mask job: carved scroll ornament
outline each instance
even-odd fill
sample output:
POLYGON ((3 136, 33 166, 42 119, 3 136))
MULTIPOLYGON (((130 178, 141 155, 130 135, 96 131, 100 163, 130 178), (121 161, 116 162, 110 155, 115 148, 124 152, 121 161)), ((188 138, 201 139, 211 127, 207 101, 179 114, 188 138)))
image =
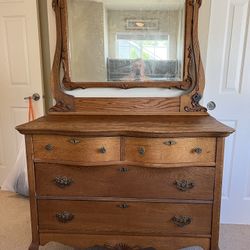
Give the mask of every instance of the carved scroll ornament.
POLYGON ((188 48, 188 72, 187 76, 186 81, 190 82, 190 84, 191 102, 189 106, 185 106, 183 111, 190 112, 207 112, 207 109, 199 104, 202 98, 202 94, 200 92, 200 87, 201 83, 199 77, 202 74, 204 74, 203 69, 201 62, 201 58, 199 45, 198 38, 198 21, 197 23, 198 17, 195 15, 198 15, 197 7, 199 10, 200 6, 201 8, 202 0, 189 0, 189 5, 192 6, 192 20, 191 39, 191 43, 189 47, 188 48))
POLYGON ((192 97, 192 99, 191 103, 192 107, 190 107, 186 106, 185 109, 186 112, 207 112, 207 109, 199 104, 200 100, 201 102, 202 97, 199 93, 195 93, 192 97))

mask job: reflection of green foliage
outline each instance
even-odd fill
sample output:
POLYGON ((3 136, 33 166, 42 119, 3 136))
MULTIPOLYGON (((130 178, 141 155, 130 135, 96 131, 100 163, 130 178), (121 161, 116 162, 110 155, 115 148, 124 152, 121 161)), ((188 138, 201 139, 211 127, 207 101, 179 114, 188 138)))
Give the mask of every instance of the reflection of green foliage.
POLYGON ((150 59, 150 55, 144 51, 143 52, 142 59, 145 60, 149 60, 150 59))
POLYGON ((139 56, 138 52, 136 48, 131 48, 130 53, 130 59, 135 59, 139 58, 139 56))

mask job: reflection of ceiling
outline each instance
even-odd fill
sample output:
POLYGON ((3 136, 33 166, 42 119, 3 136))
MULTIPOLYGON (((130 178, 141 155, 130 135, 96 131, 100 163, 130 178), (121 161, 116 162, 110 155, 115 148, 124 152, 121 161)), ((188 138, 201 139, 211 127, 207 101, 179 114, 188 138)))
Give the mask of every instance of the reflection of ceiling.
POLYGON ((107 9, 118 10, 141 10, 139 9, 148 10, 164 10, 168 9, 172 10, 177 9, 183 9, 183 8, 185 4, 185 0, 89 0, 87 1, 103 2, 107 9))

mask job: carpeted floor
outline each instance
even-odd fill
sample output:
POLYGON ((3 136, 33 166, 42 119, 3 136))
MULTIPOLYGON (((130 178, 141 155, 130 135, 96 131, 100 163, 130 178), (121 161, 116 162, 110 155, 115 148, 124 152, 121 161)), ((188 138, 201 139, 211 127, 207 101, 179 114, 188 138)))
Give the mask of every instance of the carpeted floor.
MULTIPOLYGON (((31 240, 30 224, 29 211, 29 204, 28 200, 22 197, 12 193, 4 192, 0 191, 0 250, 27 250, 31 240)), ((221 250, 250 250, 250 226, 226 225, 222 225, 221 230, 221 238, 220 242, 221 250)), ((42 250, 72 250, 72 248, 64 246, 55 243, 51 243, 46 246, 39 249, 42 250)))

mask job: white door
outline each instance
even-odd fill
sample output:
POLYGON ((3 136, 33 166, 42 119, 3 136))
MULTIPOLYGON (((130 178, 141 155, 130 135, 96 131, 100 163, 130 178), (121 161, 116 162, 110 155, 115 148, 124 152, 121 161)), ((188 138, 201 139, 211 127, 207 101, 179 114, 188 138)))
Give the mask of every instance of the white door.
POLYGON ((225 166, 223 184, 223 188, 222 215, 221 219, 222 223, 250 224, 250 126, 250 25, 249 21, 250 5, 250 0, 212 0, 207 62, 206 73, 206 87, 204 99, 205 104, 213 100, 217 106, 215 110, 210 112, 211 114, 224 123, 236 129, 236 133, 226 140, 225 159, 225 166))
MULTIPOLYGON (((1 50, 0 63, 0 136, 0 185, 15 162, 22 136, 15 131, 15 126, 28 121, 28 101, 24 101, 24 97, 30 96, 34 93, 38 93, 41 97, 43 96, 42 83, 41 57, 39 35, 37 0, 0 0, 0 46, 1 50)), ((44 113, 43 101, 42 97, 38 102, 34 102, 35 117, 39 117, 44 113)))

